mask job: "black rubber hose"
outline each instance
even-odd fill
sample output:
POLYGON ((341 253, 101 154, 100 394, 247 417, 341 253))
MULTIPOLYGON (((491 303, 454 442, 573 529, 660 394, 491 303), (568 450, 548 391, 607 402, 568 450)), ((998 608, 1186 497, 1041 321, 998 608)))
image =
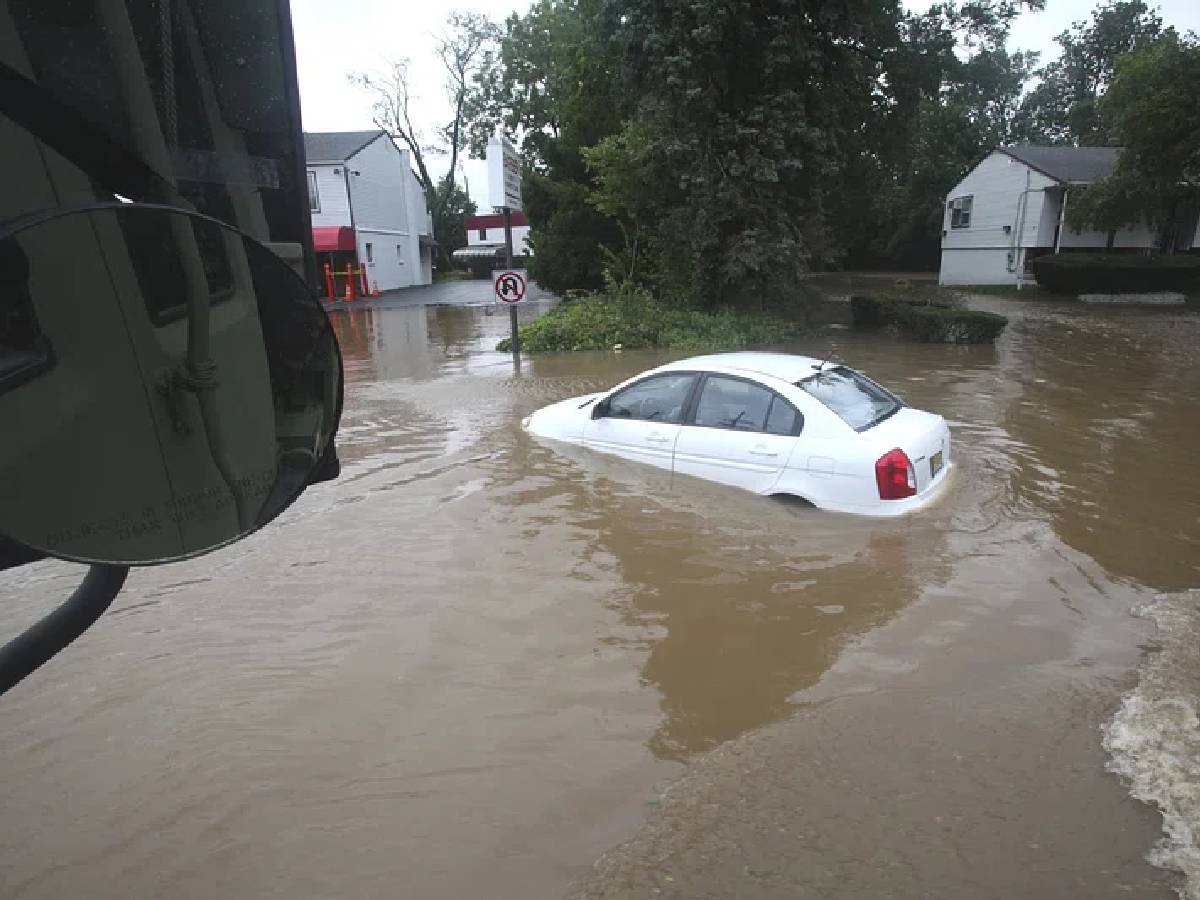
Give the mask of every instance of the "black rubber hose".
POLYGON ((123 586, 129 571, 127 566, 92 565, 80 585, 62 605, 0 649, 0 694, 4 693, 46 662, 85 632, 111 604, 123 586))

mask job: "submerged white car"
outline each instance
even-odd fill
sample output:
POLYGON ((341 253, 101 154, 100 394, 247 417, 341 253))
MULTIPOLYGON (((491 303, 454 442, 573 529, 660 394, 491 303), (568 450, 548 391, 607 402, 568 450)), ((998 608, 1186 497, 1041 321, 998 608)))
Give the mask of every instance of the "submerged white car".
POLYGON ((927 505, 945 482, 951 469, 949 429, 942 416, 910 408, 879 384, 851 368, 797 355, 757 352, 742 352, 697 357, 674 362, 635 376, 608 392, 572 398, 538 410, 521 423, 536 436, 583 446, 647 464, 768 495, 793 495, 823 509, 877 516, 899 515, 927 505))

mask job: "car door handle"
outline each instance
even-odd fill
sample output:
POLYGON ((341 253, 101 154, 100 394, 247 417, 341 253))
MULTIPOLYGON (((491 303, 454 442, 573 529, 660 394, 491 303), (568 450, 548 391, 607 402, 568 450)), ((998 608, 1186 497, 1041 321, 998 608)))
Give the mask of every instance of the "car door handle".
POLYGON ((751 455, 766 457, 778 457, 778 452, 761 449, 751 449, 747 452, 751 455))
POLYGON ((645 440, 649 442, 660 443, 667 443, 671 441, 671 437, 657 434, 646 435, 645 440))

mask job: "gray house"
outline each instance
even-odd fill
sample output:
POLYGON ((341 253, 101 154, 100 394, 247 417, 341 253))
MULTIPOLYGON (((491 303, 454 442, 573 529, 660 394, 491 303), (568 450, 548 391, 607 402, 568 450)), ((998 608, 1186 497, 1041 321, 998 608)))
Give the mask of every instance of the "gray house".
MULTIPOLYGON (((997 148, 963 179, 946 197, 939 283, 949 285, 972 284, 1011 284, 1031 280, 1031 261, 1040 255, 1076 249, 1105 249, 1110 235, 1102 231, 1075 231, 1064 221, 1072 189, 1112 174, 1121 148, 1112 147, 1059 147, 1017 146, 997 148)), ((1118 230, 1113 237, 1112 249, 1127 251, 1148 251, 1156 246, 1157 232, 1143 224, 1118 230)), ((1189 231, 1196 231, 1191 245, 1200 247, 1200 229, 1193 223, 1189 231)))
POLYGON ((320 267, 327 263, 336 271, 365 264, 370 289, 380 291, 432 283, 432 224, 423 187, 412 171, 408 150, 399 149, 386 132, 378 130, 304 134, 309 195, 314 244, 320 267))

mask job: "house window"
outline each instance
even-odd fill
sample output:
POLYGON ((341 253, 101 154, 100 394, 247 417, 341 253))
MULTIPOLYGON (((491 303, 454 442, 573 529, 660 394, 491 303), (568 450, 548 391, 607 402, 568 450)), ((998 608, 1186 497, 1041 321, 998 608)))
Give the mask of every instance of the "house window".
POLYGON ((395 246, 398 264, 400 265, 404 265, 404 260, 403 256, 402 245, 397 244, 395 246))
POLYGON ((368 264, 374 264, 373 251, 373 244, 368 241, 365 245, 365 250, 366 260, 368 264))
POLYGON ((311 212, 320 212, 320 205, 315 172, 307 171, 308 191, 311 212))
POLYGON ((952 229, 970 228, 973 201, 973 194, 953 199, 947 204, 950 212, 950 223, 952 229))
POLYGON ((487 232, 486 228, 482 228, 478 230, 478 239, 482 241, 487 241, 487 232))

